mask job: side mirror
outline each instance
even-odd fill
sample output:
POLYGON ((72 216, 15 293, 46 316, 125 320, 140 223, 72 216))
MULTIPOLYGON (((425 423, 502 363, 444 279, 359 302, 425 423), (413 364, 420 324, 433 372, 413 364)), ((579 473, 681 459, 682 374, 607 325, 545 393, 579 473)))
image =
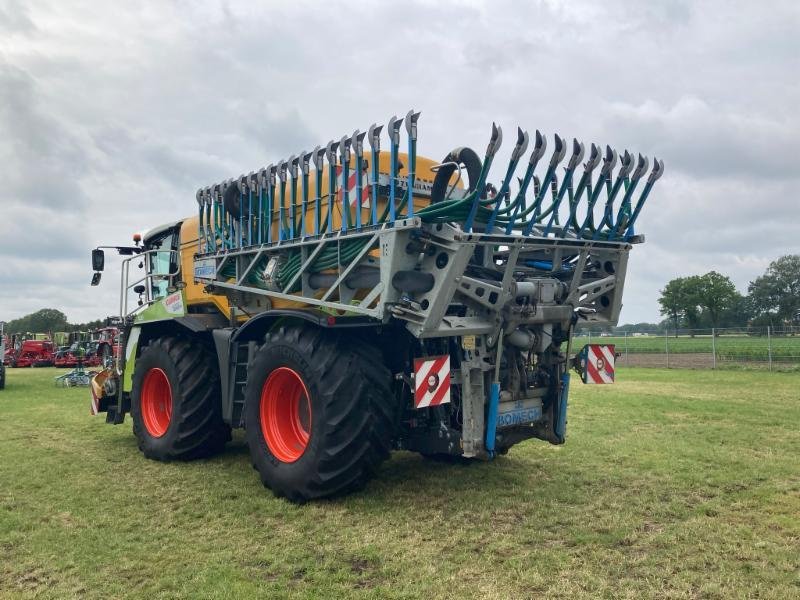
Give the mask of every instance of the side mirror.
POLYGON ((99 285, 101 279, 101 275, 103 275, 99 272, 95 272, 92 277, 91 284, 91 286, 95 286, 99 285))
POLYGON ((104 270, 104 250, 100 249, 94 249, 91 254, 92 258, 92 266, 93 270, 99 272, 104 270))

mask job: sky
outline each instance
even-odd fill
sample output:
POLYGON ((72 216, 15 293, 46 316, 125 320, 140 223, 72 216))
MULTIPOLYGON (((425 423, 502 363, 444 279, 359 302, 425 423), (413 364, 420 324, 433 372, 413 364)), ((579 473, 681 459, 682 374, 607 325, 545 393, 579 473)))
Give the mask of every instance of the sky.
POLYGON ((658 292, 671 278, 716 270, 730 276, 741 292, 780 255, 800 252, 800 169, 800 3, 659 0, 646 2, 592 1, 488 2, 229 2, 190 0, 124 2, 0 0, 0 320, 11 320, 44 307, 60 308, 75 323, 118 313, 118 260, 109 258, 103 284, 91 289, 90 249, 99 244, 129 244, 132 234, 194 213, 196 188, 243 173, 414 109, 419 110, 419 154, 439 159, 460 145, 484 152, 494 120, 506 130, 506 140, 489 181, 500 183, 516 126, 552 134, 634 151, 664 160, 665 170, 642 213, 637 229, 647 240, 631 251, 621 322, 659 321, 658 292))

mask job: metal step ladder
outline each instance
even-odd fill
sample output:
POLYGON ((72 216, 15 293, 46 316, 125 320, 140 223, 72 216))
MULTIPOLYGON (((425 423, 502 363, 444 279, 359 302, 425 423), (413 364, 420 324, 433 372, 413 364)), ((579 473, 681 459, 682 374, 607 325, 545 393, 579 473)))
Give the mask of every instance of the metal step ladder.
POLYGON ((231 356, 231 370, 234 376, 229 379, 231 388, 229 392, 232 403, 232 414, 231 423, 236 424, 240 427, 243 426, 245 398, 247 380, 248 366, 254 356, 256 349, 256 343, 253 341, 243 344, 235 344, 231 356))

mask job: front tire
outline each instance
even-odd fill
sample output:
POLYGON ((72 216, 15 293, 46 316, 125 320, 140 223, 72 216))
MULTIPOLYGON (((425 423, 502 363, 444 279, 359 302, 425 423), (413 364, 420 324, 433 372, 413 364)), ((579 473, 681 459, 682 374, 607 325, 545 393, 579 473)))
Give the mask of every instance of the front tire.
POLYGON ((210 352, 200 343, 172 337, 164 337, 153 341, 143 349, 136 362, 133 376, 131 396, 131 413, 133 420, 133 429, 139 448, 147 458, 161 461, 194 459, 218 453, 230 438, 230 429, 221 419, 221 390, 216 362, 210 352))
POLYGON ((382 361, 380 352, 376 347, 345 338, 337 333, 307 326, 286 326, 269 333, 248 369, 245 411, 246 435, 253 465, 265 486, 295 502, 347 493, 363 487, 381 462, 388 458, 399 417, 396 402, 391 391, 391 374, 382 361))

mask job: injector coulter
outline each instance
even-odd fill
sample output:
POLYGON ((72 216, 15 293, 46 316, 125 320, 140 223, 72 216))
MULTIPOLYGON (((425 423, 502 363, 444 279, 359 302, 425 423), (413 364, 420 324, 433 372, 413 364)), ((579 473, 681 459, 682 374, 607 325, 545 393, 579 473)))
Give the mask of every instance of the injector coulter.
MULTIPOLYGON (((363 486, 393 449, 406 449, 434 458, 490 459, 529 438, 564 444, 570 371, 575 369, 585 383, 613 382, 614 346, 570 347, 578 321, 616 323, 621 307, 629 251, 644 239, 634 228, 664 165, 627 152, 518 129, 508 164, 493 183, 493 162, 503 142, 503 130, 494 123, 484 155, 459 146, 440 161, 417 155, 419 112, 407 114, 242 175, 202 187, 196 193, 195 215, 151 230, 133 245, 113 247, 123 255, 120 297, 124 349, 113 366, 96 377, 92 385, 92 412, 105 412, 109 423, 120 423, 130 414, 140 450, 155 460, 189 459, 220 452, 235 428, 244 428, 251 459, 265 486, 295 502, 350 492, 363 486)), ((102 247, 93 251, 96 284, 103 269, 102 247)))

